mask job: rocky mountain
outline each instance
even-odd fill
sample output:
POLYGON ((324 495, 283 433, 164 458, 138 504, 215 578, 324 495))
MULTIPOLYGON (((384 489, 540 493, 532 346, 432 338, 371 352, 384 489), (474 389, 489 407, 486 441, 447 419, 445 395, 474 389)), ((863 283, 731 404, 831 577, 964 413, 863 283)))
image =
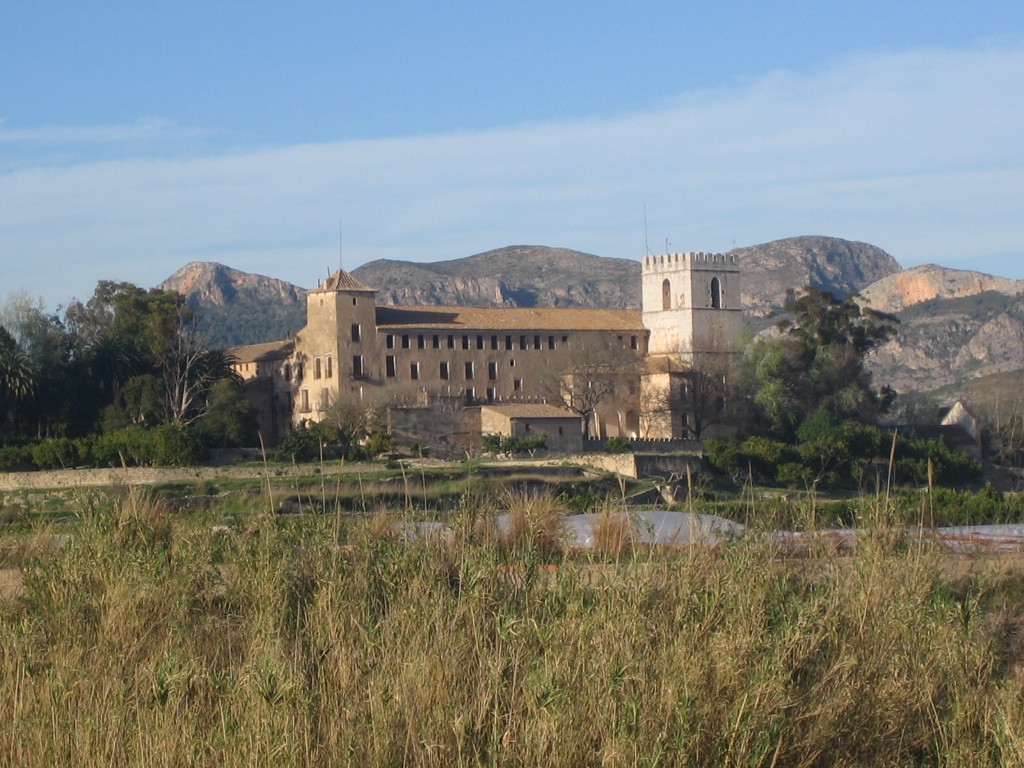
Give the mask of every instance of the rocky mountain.
POLYGON ((640 308, 640 265, 638 261, 602 257, 562 248, 539 246, 510 246, 459 259, 425 264, 390 260, 377 260, 356 268, 352 274, 363 283, 378 289, 378 303, 396 305, 518 306, 640 308))
MULTIPOLYGON (((809 284, 841 295, 858 290, 875 309, 896 314, 901 321, 899 337, 874 355, 871 364, 878 382, 887 382, 901 392, 955 387, 977 376, 1024 369, 1024 282, 931 265, 902 270, 891 256, 872 245, 825 237, 797 237, 734 250, 742 261, 743 296, 748 324, 757 330, 768 325, 789 291, 809 284)), ((566 249, 537 246, 510 246, 465 258, 424 264, 401 261, 373 261, 353 270, 354 277, 379 290, 378 301, 383 304, 415 305, 639 307, 641 263, 631 260, 605 258, 566 249)), ((180 291, 201 311, 212 344, 223 347, 290 337, 305 323, 304 289, 283 281, 245 273, 217 264, 191 262, 159 286, 180 291)))
POLYGON ((787 291, 811 286, 830 291, 838 296, 861 291, 869 285, 883 278, 900 273, 901 267, 891 255, 873 245, 830 237, 806 236, 780 240, 730 251, 740 257, 742 294, 748 322, 756 327, 764 327, 766 318, 779 309, 784 302, 787 291))
POLYGON ((873 308, 894 314, 901 322, 897 337, 872 355, 870 362, 876 381, 888 383, 901 392, 946 389, 957 392, 964 383, 979 377, 1021 370, 1024 366, 1024 281, 997 277, 971 271, 949 269, 934 265, 925 265, 883 278, 861 292, 873 308))
POLYGON ((240 271, 217 263, 207 262, 190 262, 157 286, 162 289, 176 291, 184 295, 192 308, 199 310, 202 331, 209 345, 215 347, 225 347, 287 338, 296 333, 305 323, 305 290, 288 282, 240 271))
MULTIPOLYGON (((562 248, 539 246, 510 246, 463 258, 431 263, 379 260, 364 264, 351 272, 363 283, 378 289, 378 303, 397 305, 550 306, 639 308, 641 264, 634 260, 602 257, 562 248)), ((841 294, 860 289, 879 277, 900 270, 893 258, 874 246, 827 237, 799 237, 734 250, 743 259, 743 296, 748 322, 759 328, 767 324, 769 315, 781 307, 787 291, 809 284, 841 294)), ((200 308, 212 345, 227 346, 273 340, 294 334, 304 323, 304 289, 272 278, 245 273, 216 263, 191 262, 158 286, 185 294, 191 306, 200 308)))

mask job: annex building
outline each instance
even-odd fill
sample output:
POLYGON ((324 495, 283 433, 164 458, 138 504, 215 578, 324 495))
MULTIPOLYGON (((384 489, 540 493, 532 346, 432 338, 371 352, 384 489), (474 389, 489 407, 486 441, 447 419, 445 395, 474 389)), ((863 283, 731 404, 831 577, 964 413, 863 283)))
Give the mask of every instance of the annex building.
POLYGON ((741 325, 740 266, 734 254, 674 253, 647 257, 642 262, 642 309, 502 308, 439 306, 377 306, 376 291, 340 269, 307 295, 307 325, 292 339, 229 349, 256 410, 263 439, 272 446, 287 429, 325 418, 334 403, 391 401, 405 413, 407 430, 464 432, 464 442, 494 429, 543 430, 555 445, 569 450, 583 437, 678 438, 692 435, 685 397, 686 373, 710 359, 729 355, 741 325))

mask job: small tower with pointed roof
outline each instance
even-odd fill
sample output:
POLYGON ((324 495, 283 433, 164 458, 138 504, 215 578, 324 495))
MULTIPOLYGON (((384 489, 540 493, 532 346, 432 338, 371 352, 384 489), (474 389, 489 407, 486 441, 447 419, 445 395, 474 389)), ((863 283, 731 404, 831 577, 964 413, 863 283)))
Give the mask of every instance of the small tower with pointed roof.
POLYGON ((376 289, 366 286, 344 270, 340 268, 318 287, 307 292, 307 325, 296 335, 293 361, 292 388, 297 421, 319 421, 330 404, 343 392, 357 391, 372 376, 379 357, 376 347, 376 289))

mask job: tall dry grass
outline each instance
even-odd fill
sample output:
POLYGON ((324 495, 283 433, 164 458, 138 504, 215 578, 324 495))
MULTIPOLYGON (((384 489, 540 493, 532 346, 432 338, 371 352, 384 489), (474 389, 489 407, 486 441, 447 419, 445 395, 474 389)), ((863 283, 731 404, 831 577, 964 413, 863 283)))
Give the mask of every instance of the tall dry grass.
MULTIPOLYGON (((26 594, 0 606, 0 764, 23 766, 669 765, 690 766, 1008 765, 1024 762, 1022 687, 1011 578, 951 583, 943 574, 941 558, 880 535, 866 537, 855 557, 783 559, 766 537, 670 555, 657 552, 598 566, 560 555, 558 575, 541 583, 503 578, 499 566, 518 561, 528 571, 551 547, 550 501, 511 497, 482 516, 518 507, 522 523, 511 538, 496 542, 476 534, 471 523, 442 545, 431 539, 404 541, 387 534, 380 517, 338 526, 332 516, 301 520, 257 516, 244 528, 225 535, 198 518, 172 518, 137 494, 108 509, 96 504, 82 516, 70 547, 30 547, 19 554, 26 594)), ((609 542, 622 543, 622 532, 609 522, 609 542)))

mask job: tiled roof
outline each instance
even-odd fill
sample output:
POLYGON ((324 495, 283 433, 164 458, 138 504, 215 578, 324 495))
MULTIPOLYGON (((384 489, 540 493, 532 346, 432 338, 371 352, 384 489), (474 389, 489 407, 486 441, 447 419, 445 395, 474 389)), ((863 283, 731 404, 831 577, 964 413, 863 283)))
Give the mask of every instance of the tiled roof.
POLYGON ((376 308, 377 328, 419 328, 451 330, 556 331, 600 330, 630 332, 644 332, 640 310, 561 308, 498 308, 433 306, 425 307, 398 307, 385 306, 376 308))
POLYGON ((369 292, 375 293, 376 289, 366 286, 343 269, 339 269, 317 288, 312 292, 324 292, 344 290, 350 291, 369 292))
POLYGON ((490 409, 498 412, 511 419, 522 418, 569 418, 577 420, 581 418, 578 414, 550 404, 534 403, 512 403, 508 404, 492 404, 481 406, 481 409, 490 409))
POLYGON ((290 340, 271 342, 234 347, 223 350, 225 354, 234 358, 239 363, 250 363, 284 359, 291 355, 294 349, 294 342, 290 340))

